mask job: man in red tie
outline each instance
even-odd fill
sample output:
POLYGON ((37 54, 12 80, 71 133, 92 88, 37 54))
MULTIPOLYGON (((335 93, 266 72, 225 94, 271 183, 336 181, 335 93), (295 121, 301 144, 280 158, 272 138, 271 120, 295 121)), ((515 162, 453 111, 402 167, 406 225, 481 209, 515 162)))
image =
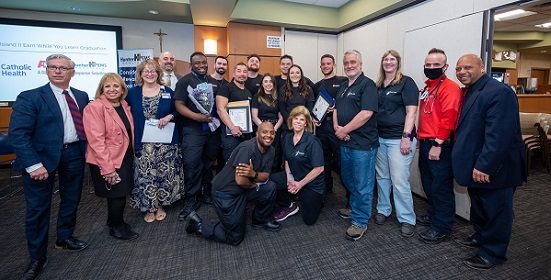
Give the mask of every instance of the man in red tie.
POLYGON ((26 233, 31 262, 21 279, 36 279, 47 262, 48 237, 51 200, 54 188, 56 171, 59 181, 60 206, 57 221, 57 237, 55 248, 77 251, 85 249, 88 244, 73 237, 76 221, 76 214, 81 194, 85 162, 85 136, 82 125, 82 111, 89 101, 87 93, 68 86, 75 73, 75 63, 63 54, 53 54, 46 58, 46 73, 50 82, 43 86, 20 93, 13 106, 8 135, 16 155, 16 165, 22 173, 26 205, 26 233))

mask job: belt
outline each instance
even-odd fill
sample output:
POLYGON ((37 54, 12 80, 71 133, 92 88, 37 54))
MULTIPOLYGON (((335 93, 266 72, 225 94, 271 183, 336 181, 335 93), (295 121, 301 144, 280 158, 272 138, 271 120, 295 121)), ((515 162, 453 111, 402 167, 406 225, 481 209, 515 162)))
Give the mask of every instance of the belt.
POLYGON ((80 140, 78 141, 68 143, 64 143, 63 146, 64 150, 65 149, 69 147, 80 143, 80 140))
MULTIPOLYGON (((435 138, 427 138, 423 139, 419 139, 419 141, 424 142, 428 142, 432 143, 435 142, 435 138)), ((449 138, 445 140, 442 144, 442 146, 452 146, 452 142, 449 138)))

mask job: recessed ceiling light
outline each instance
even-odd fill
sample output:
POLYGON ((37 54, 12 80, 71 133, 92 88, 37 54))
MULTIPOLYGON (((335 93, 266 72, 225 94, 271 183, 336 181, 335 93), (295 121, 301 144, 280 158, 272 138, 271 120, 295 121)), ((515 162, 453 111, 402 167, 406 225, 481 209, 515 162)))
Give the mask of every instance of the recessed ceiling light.
POLYGON ((504 13, 498 14, 494 16, 494 20, 498 21, 509 20, 515 19, 532 15, 537 14, 537 13, 520 9, 516 9, 516 10, 509 11, 504 13))
POLYGON ((78 7, 70 6, 69 5, 68 10, 73 11, 80 11, 80 8, 78 7))
POLYGON ((149 10, 148 13, 155 15, 157 15, 159 12, 155 10, 149 10))
POLYGON ((535 25, 535 27, 546 28, 551 28, 551 22, 546 22, 548 23, 538 24, 540 25, 535 25))

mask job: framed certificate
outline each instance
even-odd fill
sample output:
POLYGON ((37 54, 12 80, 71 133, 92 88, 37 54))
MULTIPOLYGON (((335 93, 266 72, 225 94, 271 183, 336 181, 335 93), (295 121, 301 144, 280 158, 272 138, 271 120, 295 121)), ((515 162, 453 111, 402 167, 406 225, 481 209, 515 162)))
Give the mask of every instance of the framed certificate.
POLYGON ((315 119, 319 121, 317 122, 322 122, 326 115, 329 107, 333 106, 334 102, 333 98, 331 98, 327 91, 323 88, 321 88, 320 92, 312 110, 312 114, 315 119))
MULTIPOLYGON (((250 107, 249 99, 244 101, 230 102, 227 104, 227 108, 228 114, 232 122, 235 126, 239 126, 243 129, 241 133, 252 133, 253 131, 250 107)), ((229 127, 226 127, 226 135, 232 135, 229 127)))

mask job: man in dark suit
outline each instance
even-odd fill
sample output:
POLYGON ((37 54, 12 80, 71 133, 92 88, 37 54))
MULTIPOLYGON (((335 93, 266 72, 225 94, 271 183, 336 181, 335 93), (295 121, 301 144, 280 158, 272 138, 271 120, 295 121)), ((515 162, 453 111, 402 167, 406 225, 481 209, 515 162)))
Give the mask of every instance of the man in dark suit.
POLYGON ((59 180, 60 203, 57 223, 57 240, 54 246, 76 252, 86 248, 88 244, 73 237, 76 221, 76 214, 81 195, 85 160, 85 136, 82 124, 82 111, 89 101, 88 94, 68 86, 75 73, 75 63, 65 55, 53 54, 46 58, 46 73, 50 82, 43 86, 20 93, 13 106, 9 129, 9 137, 17 158, 17 165, 23 173, 23 182, 26 204, 26 233, 31 262, 21 279, 35 279, 47 263, 48 236, 51 200, 54 187, 56 170, 59 180))
POLYGON ((471 203, 470 220, 475 230, 474 234, 464 239, 456 239, 457 243, 469 247, 479 247, 478 253, 464 261, 467 266, 478 269, 488 269, 507 260, 506 253, 511 235, 513 215, 513 195, 516 187, 526 181, 524 144, 521 137, 517 99, 514 92, 506 85, 495 80, 486 75, 482 60, 474 54, 466 54, 457 61, 456 72, 457 79, 465 86, 460 115, 456 128, 456 140, 452 152, 452 165, 456 181, 461 185, 467 187, 471 203))

